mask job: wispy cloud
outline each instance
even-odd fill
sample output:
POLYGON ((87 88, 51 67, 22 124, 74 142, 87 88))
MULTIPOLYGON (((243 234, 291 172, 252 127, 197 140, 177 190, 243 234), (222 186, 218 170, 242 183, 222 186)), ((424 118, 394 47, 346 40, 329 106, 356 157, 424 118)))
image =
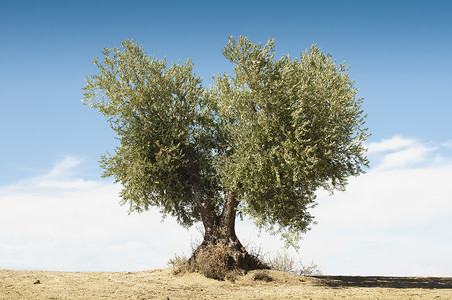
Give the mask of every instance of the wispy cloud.
POLYGON ((17 195, 18 194, 29 194, 48 193, 53 194, 87 188, 92 188, 101 183, 99 182, 86 180, 76 177, 78 168, 83 161, 82 158, 74 156, 64 156, 54 164, 50 170, 41 174, 40 175, 22 179, 11 185, 1 187, 0 191, 0 195, 11 194, 17 195))
POLYGON ((402 169, 430 165, 437 163, 442 159, 436 151, 443 145, 433 146, 424 144, 412 138, 405 138, 401 136, 395 136, 390 139, 385 139, 379 142, 370 143, 368 147, 369 151, 369 155, 373 164, 373 170, 377 170, 402 169))
POLYGON ((451 149, 452 149, 452 140, 449 140, 445 142, 440 145, 446 148, 451 149))
POLYGON ((389 151, 399 150, 400 148, 404 148, 409 147, 416 143, 416 140, 402 137, 402 136, 397 135, 389 139, 385 139, 381 140, 383 141, 370 143, 368 146, 368 152, 371 153, 375 153, 389 151))
POLYGON ((66 156, 61 160, 57 162, 56 162, 51 171, 43 177, 46 178, 58 178, 65 177, 71 174, 71 172, 75 167, 79 166, 82 161, 82 159, 78 157, 72 156, 66 156))
POLYGON ((411 166, 427 161, 428 155, 434 152, 437 148, 428 147, 421 145, 415 144, 405 149, 385 155, 382 161, 378 166, 379 169, 398 169, 411 166))

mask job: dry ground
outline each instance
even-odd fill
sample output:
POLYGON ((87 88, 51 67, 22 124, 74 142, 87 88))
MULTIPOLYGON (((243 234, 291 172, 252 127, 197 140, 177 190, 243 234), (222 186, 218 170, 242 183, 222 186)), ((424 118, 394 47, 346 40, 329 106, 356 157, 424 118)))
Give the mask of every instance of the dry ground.
POLYGON ((62 272, 40 271, 22 271, 0 270, 0 299, 342 299, 452 299, 452 278, 423 278, 377 277, 323 276, 311 277, 299 276, 276 271, 267 271, 268 275, 275 280, 268 282, 254 280, 255 273, 263 271, 253 271, 244 276, 239 277, 233 282, 208 279, 199 274, 174 275, 171 269, 156 270, 135 272, 62 272))

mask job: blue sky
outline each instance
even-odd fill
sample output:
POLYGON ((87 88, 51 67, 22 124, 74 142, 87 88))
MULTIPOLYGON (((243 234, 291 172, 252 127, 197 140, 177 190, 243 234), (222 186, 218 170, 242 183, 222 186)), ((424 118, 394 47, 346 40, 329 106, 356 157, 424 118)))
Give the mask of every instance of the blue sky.
MULTIPOLYGON (((114 135, 101 115, 81 104, 85 76, 97 72, 91 60, 101 55, 101 48, 118 46, 123 39, 134 39, 151 54, 173 61, 193 59, 196 73, 203 77, 206 85, 212 83, 211 76, 219 72, 230 72, 232 67, 220 53, 229 35, 243 35, 264 44, 268 38, 275 38, 277 55, 288 54, 294 57, 315 43, 339 62, 344 61, 351 66, 349 73, 359 89, 368 118, 371 167, 366 175, 351 181, 348 191, 331 197, 321 195, 315 213, 318 223, 301 243, 300 255, 306 260, 314 259, 326 273, 361 275, 451 275, 452 266, 445 262, 452 251, 452 242, 448 235, 452 225, 452 198, 447 190, 452 180, 452 120, 451 116, 452 50, 452 1, 251 1, 243 2, 173 1, 94 1, 2 1, 0 12, 0 236, 0 268, 21 269, 102 270, 144 269, 162 267, 175 252, 186 251, 191 237, 169 219, 162 224, 157 213, 127 216, 127 209, 118 205, 118 187, 99 177, 102 172, 97 162, 100 156, 115 145, 114 135), (33 259, 32 250, 43 255, 33 259), (342 219, 332 212, 342 211, 342 219), (110 231, 101 224, 109 224, 110 231)), ((269 236, 257 238, 250 224, 242 224, 243 239, 272 248, 275 243, 269 236)))

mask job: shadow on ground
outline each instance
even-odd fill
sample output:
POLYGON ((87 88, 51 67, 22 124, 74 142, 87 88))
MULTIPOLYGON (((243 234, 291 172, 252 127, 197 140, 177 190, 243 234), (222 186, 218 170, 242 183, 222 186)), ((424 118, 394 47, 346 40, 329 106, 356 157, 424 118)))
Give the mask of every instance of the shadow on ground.
POLYGON ((390 288, 411 289, 415 288, 424 289, 452 289, 452 278, 436 277, 390 277, 368 276, 312 276, 319 280, 318 285, 341 288, 344 287, 373 287, 390 288))

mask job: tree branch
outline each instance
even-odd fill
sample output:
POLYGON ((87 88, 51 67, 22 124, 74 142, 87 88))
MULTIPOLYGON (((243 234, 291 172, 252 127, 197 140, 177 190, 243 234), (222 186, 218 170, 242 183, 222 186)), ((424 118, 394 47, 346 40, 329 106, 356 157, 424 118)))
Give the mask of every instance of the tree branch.
POLYGON ((207 194, 204 189, 200 175, 194 159, 185 143, 181 144, 184 156, 188 159, 188 164, 186 170, 189 176, 189 180, 193 191, 196 204, 200 212, 202 221, 206 230, 207 231, 214 228, 214 227, 218 222, 217 217, 215 214, 215 210, 209 202, 209 198, 207 194))
POLYGON ((237 208, 239 203, 236 197, 235 192, 229 190, 226 194, 226 201, 220 219, 221 225, 219 227, 224 228, 228 231, 226 233, 231 236, 235 236, 235 223, 237 208))

